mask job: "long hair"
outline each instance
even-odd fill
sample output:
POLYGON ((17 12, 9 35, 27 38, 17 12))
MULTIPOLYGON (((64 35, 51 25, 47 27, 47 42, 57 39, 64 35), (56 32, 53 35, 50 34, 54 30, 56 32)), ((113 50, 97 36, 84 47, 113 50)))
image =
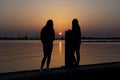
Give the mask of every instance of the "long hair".
POLYGON ((77 19, 73 19, 72 24, 72 30, 75 30, 79 28, 77 27, 80 27, 77 19))
POLYGON ((45 27, 49 30, 53 30, 53 20, 51 19, 49 19, 46 24, 45 27))
POLYGON ((75 39, 80 39, 81 37, 81 31, 80 26, 77 19, 73 19, 72 24, 72 33, 75 39))

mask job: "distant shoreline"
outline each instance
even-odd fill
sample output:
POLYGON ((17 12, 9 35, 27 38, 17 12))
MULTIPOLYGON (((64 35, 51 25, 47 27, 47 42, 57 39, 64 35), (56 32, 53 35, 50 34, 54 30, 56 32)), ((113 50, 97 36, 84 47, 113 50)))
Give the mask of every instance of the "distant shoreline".
POLYGON ((86 41, 88 40, 84 41, 84 40, 81 42, 120 42, 120 40, 92 40, 86 41))
MULTIPOLYGON (((120 40, 120 37, 81 37, 82 40, 97 41, 101 41, 99 40, 103 41, 106 40, 111 41, 116 40, 116 41, 120 40)), ((26 36, 20 37, 10 37, 4 36, 6 37, 0 37, 0 40, 40 40, 40 38, 38 37, 30 37, 26 36)), ((55 40, 65 40, 65 37, 63 37, 57 38, 56 36, 55 40)))
MULTIPOLYGON (((120 37, 82 37, 82 42, 120 42, 120 37)), ((0 37, 0 40, 40 40, 40 38, 38 37, 32 37, 24 36, 22 37, 0 37)), ((55 38, 55 40, 65 40, 65 38, 63 37, 59 38, 55 38)))
MULTIPOLYGON (((82 39, 81 42, 120 42, 120 39, 82 39)), ((10 40, 14 40, 12 41, 17 40, 22 40, 20 41, 25 40, 41 40, 39 39, 0 39, 0 41, 5 40, 5 41, 10 40)), ((64 39, 54 39, 57 40, 66 40, 64 39)))

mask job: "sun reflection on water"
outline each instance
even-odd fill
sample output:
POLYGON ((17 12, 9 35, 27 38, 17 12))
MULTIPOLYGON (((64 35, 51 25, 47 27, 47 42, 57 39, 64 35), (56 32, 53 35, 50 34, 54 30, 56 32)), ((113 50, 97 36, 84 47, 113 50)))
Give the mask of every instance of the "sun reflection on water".
POLYGON ((59 45, 59 52, 61 56, 62 53, 62 42, 60 40, 59 45))

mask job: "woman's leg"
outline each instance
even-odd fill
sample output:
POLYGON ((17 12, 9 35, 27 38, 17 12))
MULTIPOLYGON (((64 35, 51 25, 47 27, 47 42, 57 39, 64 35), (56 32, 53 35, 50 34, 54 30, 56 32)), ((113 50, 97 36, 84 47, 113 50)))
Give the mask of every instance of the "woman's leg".
POLYGON ((77 51, 76 49, 77 61, 77 65, 79 65, 80 59, 80 48, 81 44, 79 43, 78 42, 77 51))
POLYGON ((79 65, 80 59, 80 51, 78 49, 76 52, 77 58, 76 65, 79 65))
POLYGON ((48 57, 47 62, 47 67, 48 69, 50 64, 51 58, 51 53, 48 57))
POLYGON ((47 58, 47 47, 44 43, 43 45, 43 50, 44 56, 41 62, 41 69, 43 69, 45 62, 47 58))
POLYGON ((50 45, 49 43, 48 53, 47 66, 48 69, 51 61, 51 56, 53 47, 53 43, 51 43, 50 45))
POLYGON ((43 69, 43 67, 47 58, 47 56, 44 56, 41 62, 41 69, 43 69))

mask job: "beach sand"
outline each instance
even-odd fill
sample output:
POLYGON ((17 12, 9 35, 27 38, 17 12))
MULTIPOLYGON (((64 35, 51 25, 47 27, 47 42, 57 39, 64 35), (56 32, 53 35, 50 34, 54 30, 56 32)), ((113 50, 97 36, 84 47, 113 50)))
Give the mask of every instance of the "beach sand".
POLYGON ((120 78, 119 73, 120 75, 120 62, 112 62, 110 63, 103 63, 99 64, 87 65, 83 65, 76 67, 66 68, 64 67, 52 68, 50 72, 49 72, 45 70, 43 71, 45 72, 40 73, 39 70, 35 70, 23 71, 18 72, 2 73, 0 75, 0 80, 78 80, 82 79, 83 80, 94 79, 98 80, 99 79, 103 80, 105 79, 109 80, 107 79, 117 80, 115 79, 119 80, 120 78))

